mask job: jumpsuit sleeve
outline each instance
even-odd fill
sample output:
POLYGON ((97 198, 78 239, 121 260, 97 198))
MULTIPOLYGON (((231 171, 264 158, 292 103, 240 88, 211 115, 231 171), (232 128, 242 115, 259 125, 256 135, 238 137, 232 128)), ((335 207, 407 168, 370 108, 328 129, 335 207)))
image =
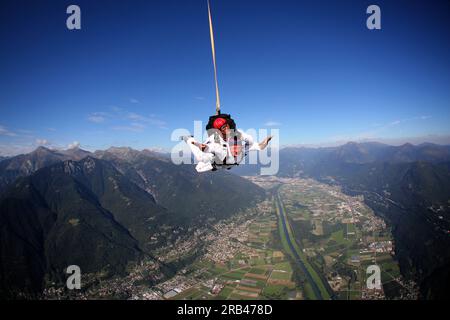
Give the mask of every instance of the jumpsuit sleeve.
POLYGON ((256 150, 261 150, 261 149, 258 143, 254 141, 253 137, 251 135, 247 134, 241 130, 239 128, 238 130, 241 135, 242 139, 245 143, 245 149, 249 151, 256 150))

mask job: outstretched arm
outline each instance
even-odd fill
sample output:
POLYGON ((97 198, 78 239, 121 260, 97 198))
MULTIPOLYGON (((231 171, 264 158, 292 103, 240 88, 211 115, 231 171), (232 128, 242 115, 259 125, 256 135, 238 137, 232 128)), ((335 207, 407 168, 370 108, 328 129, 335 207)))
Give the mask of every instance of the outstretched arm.
POLYGON ((270 141, 273 137, 274 136, 269 136, 267 137, 263 140, 263 141, 259 143, 259 146, 260 150, 264 150, 267 146, 270 141))
POLYGON ((262 150, 266 148, 269 142, 272 138, 274 136, 269 136, 264 139, 261 143, 254 142, 253 138, 251 135, 247 134, 241 130, 239 130, 243 140, 245 141, 247 150, 251 151, 252 150, 262 150))

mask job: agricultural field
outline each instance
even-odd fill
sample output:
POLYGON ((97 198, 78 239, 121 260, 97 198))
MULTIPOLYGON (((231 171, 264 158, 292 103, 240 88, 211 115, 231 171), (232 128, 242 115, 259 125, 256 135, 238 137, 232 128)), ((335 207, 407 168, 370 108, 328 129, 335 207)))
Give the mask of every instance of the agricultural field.
POLYGON ((279 192, 297 243, 307 256, 310 263, 324 278, 337 299, 366 299, 397 298, 409 290, 401 276, 395 256, 393 239, 389 227, 368 207, 364 203, 362 197, 353 197, 345 195, 336 187, 323 184, 313 180, 305 179, 291 179, 290 183, 281 186, 279 192), (366 281, 369 276, 366 272, 368 265, 379 265, 381 272, 382 290, 367 289, 366 281))
POLYGON ((202 283, 185 290, 174 296, 170 299, 237 299, 241 300, 264 299, 302 299, 302 293, 293 279, 293 271, 285 252, 273 246, 273 239, 278 227, 276 215, 271 211, 266 214, 260 215, 249 223, 245 231, 247 239, 240 244, 246 248, 236 253, 232 258, 220 263, 207 259, 198 259, 187 271, 187 275, 194 275, 198 279, 203 279, 202 283))
POLYGON ((165 286, 160 292, 170 299, 237 299, 242 300, 265 299, 351 299, 385 299, 400 298, 414 288, 402 278, 395 256, 395 248, 389 227, 365 205, 362 197, 351 197, 344 194, 338 188, 307 179, 273 179, 267 181, 261 176, 252 181, 265 187, 272 195, 249 216, 242 215, 238 220, 217 225, 214 232, 206 235, 201 239, 205 244, 205 253, 184 269, 179 280, 165 286), (380 266, 382 285, 380 289, 367 289, 367 268, 373 265, 380 266))

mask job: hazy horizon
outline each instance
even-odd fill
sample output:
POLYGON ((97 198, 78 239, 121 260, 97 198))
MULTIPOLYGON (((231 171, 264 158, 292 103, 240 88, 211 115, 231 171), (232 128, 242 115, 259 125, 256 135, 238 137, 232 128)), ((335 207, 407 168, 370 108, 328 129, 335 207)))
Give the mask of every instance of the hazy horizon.
MULTIPOLYGON (((415 146, 418 146, 422 144, 432 144, 442 146, 450 146, 450 136, 443 136, 441 137, 436 137, 436 141, 432 142, 421 137, 413 138, 408 140, 398 139, 363 140, 355 141, 352 140, 344 141, 324 142, 319 144, 295 144, 281 145, 279 149, 281 150, 287 148, 319 148, 338 147, 350 143, 355 143, 359 144, 368 143, 378 143, 391 146, 399 146, 407 144, 411 144, 415 146)), ((152 147, 152 146, 141 148, 136 148, 125 145, 113 145, 100 149, 94 149, 83 147, 83 145, 79 143, 64 146, 40 145, 30 146, 29 149, 22 152, 9 154, 5 153, 0 150, 0 156, 5 157, 11 157, 32 152, 41 147, 54 151, 65 151, 73 149, 79 149, 93 153, 96 151, 106 150, 112 148, 129 148, 133 150, 140 151, 146 150, 157 153, 168 154, 172 150, 159 147, 152 147)))

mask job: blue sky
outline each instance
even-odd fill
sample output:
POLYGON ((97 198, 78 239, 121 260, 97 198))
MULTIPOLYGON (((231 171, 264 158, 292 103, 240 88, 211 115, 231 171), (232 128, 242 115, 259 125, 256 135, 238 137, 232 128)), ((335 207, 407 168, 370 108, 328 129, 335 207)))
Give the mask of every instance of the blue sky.
MULTIPOLYGON (((450 3, 446 1, 386 1, 212 0, 222 111, 233 115, 241 128, 279 128, 281 144, 317 144, 336 141, 372 139, 381 140, 450 135, 450 40, 449 27, 450 3), (382 30, 371 31, 366 28, 366 9, 371 3, 381 6, 382 30)), ((78 141, 83 148, 93 150, 116 146, 129 146, 139 149, 153 147, 171 148, 170 133, 177 128, 193 129, 193 120, 206 120, 215 109, 215 99, 206 0, 104 1, 38 1, 8 0, 0 3, 0 154, 12 154, 29 151, 39 145, 61 148, 78 141), (80 5, 82 15, 82 30, 71 31, 66 28, 66 7, 71 4, 80 5)))

